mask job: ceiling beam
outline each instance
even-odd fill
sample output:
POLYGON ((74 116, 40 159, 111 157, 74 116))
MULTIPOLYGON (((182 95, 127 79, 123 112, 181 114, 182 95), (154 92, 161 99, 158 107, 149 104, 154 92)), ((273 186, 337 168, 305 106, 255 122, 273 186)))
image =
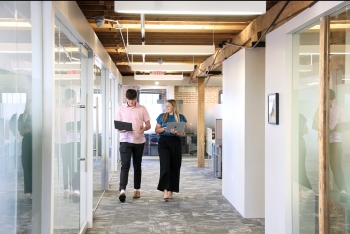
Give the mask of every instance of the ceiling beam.
MULTIPOLYGON (((286 1, 281 1, 275 5, 263 15, 260 16, 255 19, 240 33, 235 37, 227 40, 227 42, 243 46, 251 47, 251 43, 258 40, 261 33, 265 31, 273 21, 276 16, 286 1)), ((208 57, 204 62, 200 64, 199 69, 197 69, 191 74, 192 82, 196 82, 196 76, 203 75, 204 72, 209 70, 210 66, 212 70, 213 70, 220 66, 222 61, 229 57, 241 49, 240 47, 226 45, 216 57, 215 62, 214 61, 215 55, 208 57)), ((301 12, 311 5, 315 1, 290 1, 277 20, 274 27, 270 31, 275 29, 301 12)))

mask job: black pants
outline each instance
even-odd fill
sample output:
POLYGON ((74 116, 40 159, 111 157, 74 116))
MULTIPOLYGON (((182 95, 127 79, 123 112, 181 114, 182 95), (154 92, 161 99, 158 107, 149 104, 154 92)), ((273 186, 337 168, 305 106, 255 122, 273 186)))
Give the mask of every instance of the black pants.
POLYGON ((21 158, 23 170, 24 180, 24 193, 32 193, 32 134, 31 132, 26 134, 25 134, 22 140, 22 149, 21 158))
POLYGON ((119 191, 123 189, 125 190, 128 183, 129 169, 130 171, 131 155, 133 159, 134 175, 134 189, 140 189, 141 183, 141 177, 142 173, 141 168, 142 158, 144 147, 144 143, 140 144, 136 144, 124 142, 120 142, 120 148, 119 148, 121 159, 121 163, 120 182, 119 191))
POLYGON ((340 191, 342 190, 346 190, 346 186, 344 178, 344 175, 341 163, 342 163, 342 151, 343 151, 341 142, 333 142, 335 143, 330 143, 330 163, 331 169, 333 173, 334 179, 337 186, 340 191))
MULTIPOLYGON (((62 155, 62 159, 63 179, 64 188, 66 191, 71 184, 72 186, 72 182, 77 173, 73 173, 74 165, 77 164, 77 172, 80 172, 80 161, 76 160, 74 157, 74 144, 73 142, 65 144, 61 144, 62 155)), ((77 156, 79 159, 80 155, 80 142, 77 142, 77 156)))
POLYGON ((158 143, 158 150, 160 162, 160 174, 159 183, 157 189, 161 191, 168 190, 168 191, 179 192, 180 171, 182 160, 181 140, 180 137, 165 136, 161 136, 158 143))

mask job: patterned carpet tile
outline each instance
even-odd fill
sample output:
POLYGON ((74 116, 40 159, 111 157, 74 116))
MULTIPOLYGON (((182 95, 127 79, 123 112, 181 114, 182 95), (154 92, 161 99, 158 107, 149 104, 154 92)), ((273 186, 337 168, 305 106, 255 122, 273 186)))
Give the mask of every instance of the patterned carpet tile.
POLYGON ((119 172, 115 173, 110 185, 110 190, 106 191, 94 215, 94 227, 86 232, 89 234, 102 233, 212 233, 218 234, 225 233, 239 233, 264 234, 264 219, 244 219, 226 199, 221 195, 221 180, 215 177, 212 171, 211 167, 198 168, 196 158, 192 157, 188 157, 183 159, 181 170, 180 187, 180 192, 173 195, 173 199, 165 202, 163 198, 163 193, 156 189, 159 177, 159 161, 156 159, 148 159, 144 156, 142 167, 141 199, 132 199, 133 189, 133 168, 130 169, 129 177, 129 181, 126 192, 126 199, 125 203, 120 203, 118 197, 119 172))

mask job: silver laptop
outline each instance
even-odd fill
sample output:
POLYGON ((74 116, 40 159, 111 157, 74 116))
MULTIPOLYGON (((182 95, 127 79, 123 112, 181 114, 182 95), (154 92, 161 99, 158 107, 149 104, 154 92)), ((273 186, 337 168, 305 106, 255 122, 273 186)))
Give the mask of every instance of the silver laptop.
POLYGON ((166 132, 170 132, 171 129, 173 129, 178 132, 184 132, 185 128, 185 122, 167 122, 167 125, 165 130, 166 132))

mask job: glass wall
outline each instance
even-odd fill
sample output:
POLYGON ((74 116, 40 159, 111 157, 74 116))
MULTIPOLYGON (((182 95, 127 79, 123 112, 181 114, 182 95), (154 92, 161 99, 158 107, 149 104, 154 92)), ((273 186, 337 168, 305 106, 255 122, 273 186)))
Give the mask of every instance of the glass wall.
MULTIPOLYGON (((32 166, 36 164, 40 165, 41 155, 33 155, 33 151, 38 152, 38 148, 33 148, 40 139, 32 139, 33 131, 37 132, 41 131, 41 118, 36 118, 41 115, 41 111, 34 113, 32 111, 37 105, 41 103, 42 97, 41 89, 33 79, 33 69, 32 62, 34 56, 38 56, 32 52, 33 30, 41 30, 31 23, 31 2, 3 1, 0 4, 0 35, 1 33, 0 42, 0 185, 1 189, 0 196, 2 203, 0 207, 0 224, 2 233, 31 233, 35 224, 31 222, 37 211, 40 200, 40 190, 35 191, 40 185, 39 181, 32 179, 41 177, 41 170, 34 171, 32 166), (33 95, 33 90, 37 90, 35 95, 33 95)), ((40 81, 40 77, 34 77, 40 81)))
POLYGON ((293 233, 306 233, 318 233, 318 178, 319 174, 318 169, 318 146, 317 139, 318 135, 317 126, 318 97, 319 77, 319 42, 320 38, 319 27, 319 22, 318 22, 298 32, 293 35, 293 80, 292 143, 292 174, 293 178, 292 187, 293 211, 293 233))
POLYGON ((329 110, 329 130, 327 138, 329 139, 327 161, 328 167, 328 181, 327 188, 329 199, 328 216, 329 214, 329 233, 350 233, 350 221, 349 217, 350 197, 350 112, 350 20, 350 15, 349 6, 330 15, 330 31, 329 44, 330 46, 328 59, 329 67, 329 110))
POLYGON ((93 103, 94 107, 93 112, 93 122, 94 128, 93 132, 94 148, 94 156, 93 163, 94 161, 93 178, 93 209, 95 209, 102 195, 102 136, 102 105, 101 82, 101 65, 95 57, 94 70, 94 80, 93 85, 94 83, 93 90, 94 88, 93 103))
MULTIPOLYGON (((318 111, 319 99, 318 95, 319 79, 319 43, 320 39, 319 22, 293 35, 293 130, 292 155, 293 163, 292 167, 293 177, 293 233, 318 233, 318 169, 319 165, 318 158, 318 111)), ((328 71, 329 86, 327 86, 327 128, 326 135, 327 143, 326 166, 327 184, 326 182, 327 216, 326 233, 350 233, 349 209, 350 205, 350 146, 349 142, 350 138, 350 30, 350 11, 346 7, 330 15, 328 44, 329 48, 328 60, 326 64, 328 71)))
POLYGON ((81 56, 78 42, 70 32, 56 19, 55 24, 55 70, 54 74, 55 92, 55 127, 54 131, 55 135, 55 167, 54 176, 55 180, 54 217, 54 229, 55 233, 78 233, 81 225, 80 214, 80 158, 85 156, 80 156, 81 147, 85 142, 85 138, 80 135, 81 128, 85 126, 81 121, 82 117, 85 113, 85 109, 80 109, 81 101, 81 92, 83 83, 81 77, 81 56))

